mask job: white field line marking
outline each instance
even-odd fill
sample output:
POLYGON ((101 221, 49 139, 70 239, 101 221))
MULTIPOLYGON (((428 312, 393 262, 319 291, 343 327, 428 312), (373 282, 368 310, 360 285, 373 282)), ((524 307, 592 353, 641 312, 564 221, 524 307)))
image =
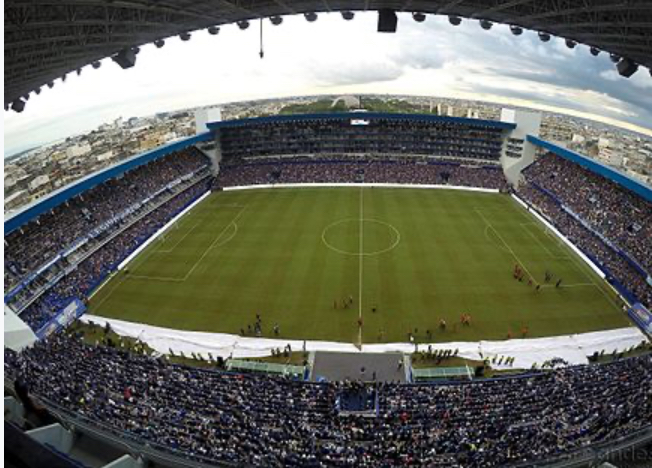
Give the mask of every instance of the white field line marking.
POLYGON ((588 265, 581 262, 571 255, 570 257, 573 262, 584 275, 588 278, 590 282, 594 284, 602 293, 614 307, 620 311, 622 310, 621 308, 609 294, 593 280, 593 272, 591 271, 587 273, 587 269, 589 269, 588 265))
POLYGON ((476 207, 474 209, 487 225, 492 229, 507 248, 508 248, 509 252, 517 261, 523 268, 525 270, 529 277, 533 279, 536 284, 539 284, 534 277, 529 271, 525 265, 521 260, 515 253, 511 247, 504 239, 500 234, 486 218, 476 207))
POLYGON ((238 213, 216 237, 203 253, 201 257, 194 263, 190 271, 182 278, 172 277, 162 277, 143 275, 129 275, 130 278, 148 280, 168 282, 185 282, 210 250, 217 246, 223 245, 230 241, 236 234, 238 230, 237 221, 244 211, 247 206, 242 206, 238 213), (218 243, 218 242, 224 234, 232 225, 234 228, 234 233, 222 243, 218 243))
POLYGON ((363 222, 371 222, 383 225, 385 226, 394 232, 395 236, 394 242, 389 247, 372 252, 368 252, 362 253, 358 251, 351 252, 340 249, 328 242, 326 233, 332 228, 338 225, 351 221, 360 221, 356 218, 344 218, 330 224, 323 229, 321 238, 324 245, 331 250, 343 255, 356 256, 376 256, 393 250, 400 243, 401 237, 400 233, 397 228, 390 224, 376 219, 368 218, 363 219, 363 222))
POLYGON ((159 253, 171 253, 195 228, 199 225, 201 221, 195 224, 182 236, 180 240, 175 243, 171 248, 165 249, 160 249, 156 251, 159 253))
POLYGON ((114 272, 100 284, 100 286, 93 291, 89 296, 88 299, 90 300, 97 294, 107 285, 108 285, 117 273, 115 272, 114 272))
POLYGON ((245 207, 241 208, 238 213, 227 225, 214 240, 210 245, 204 252, 200 258, 198 259, 190 270, 183 278, 184 281, 193 273, 196 268, 205 257, 211 249, 213 249, 224 234, 233 224, 237 233, 237 221, 243 213, 246 207, 245 207))
POLYGON ((144 275, 129 275, 129 278, 132 279, 152 280, 156 281, 173 282, 183 282, 186 281, 182 278, 164 277, 160 277, 144 275))
MULTIPOLYGON (((129 278, 138 279, 159 281, 168 282, 185 282, 188 276, 188 274, 182 278, 168 277, 162 277, 143 275, 129 275, 129 278)), ((233 234, 224 241, 217 244, 212 247, 218 247, 223 245, 230 241, 236 235, 238 230, 238 226, 236 222, 232 222, 226 227, 234 226, 233 234)))
POLYGON ((486 239, 495 245, 500 249, 508 253, 510 253, 510 252, 506 247, 505 245, 501 245, 499 244, 494 240, 490 238, 488 233, 490 228, 488 225, 485 225, 484 234, 486 239))
POLYGON ((95 306, 98 310, 102 305, 112 294, 125 280, 127 276, 126 274, 123 274, 123 277, 118 280, 108 292, 100 301, 100 302, 95 306))
POLYGON ((567 258, 567 255, 559 255, 553 254, 551 250, 547 248, 547 247, 529 228, 525 227, 534 223, 521 223, 520 225, 550 256, 555 259, 567 258))
MULTIPOLYGON (((593 276, 594 274, 588 265, 578 259, 574 251, 567 256, 578 268, 578 269, 594 286, 598 288, 601 292, 615 308, 621 311, 621 307, 607 292, 603 287, 594 280, 593 276)), ((560 240, 554 233, 550 232, 546 225, 544 230, 545 234, 556 241, 563 251, 567 252, 571 249, 560 240)), ((531 215, 526 215, 525 208, 519 205, 518 212, 528 220, 531 215)), ((536 220, 541 224, 541 221, 536 220)))
POLYGON ((247 205, 236 204, 238 203, 234 203, 232 204, 217 204, 218 207, 231 208, 245 208, 246 206, 247 205))
MULTIPOLYGON (((596 284, 592 283, 576 283, 574 284, 566 284, 568 285, 562 284, 558 287, 560 288, 565 288, 586 287, 597 287, 596 284)), ((545 285, 541 285, 542 288, 555 288, 555 285, 551 284, 547 284, 545 285)))
MULTIPOLYGON (((364 248, 363 238, 364 234, 363 228, 364 224, 364 207, 363 188, 361 185, 360 190, 360 212, 359 235, 359 253, 360 251, 359 260, 359 321, 361 324, 362 316, 362 310, 363 306, 362 299, 363 272, 364 248)), ((358 341, 361 346, 362 344, 362 326, 359 326, 359 334, 358 341)))

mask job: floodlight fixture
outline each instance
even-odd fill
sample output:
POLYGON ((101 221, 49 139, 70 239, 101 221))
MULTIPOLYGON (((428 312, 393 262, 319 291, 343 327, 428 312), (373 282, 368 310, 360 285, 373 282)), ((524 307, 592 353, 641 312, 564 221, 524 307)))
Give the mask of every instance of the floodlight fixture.
POLYGON ((638 69, 639 65, 633 61, 627 58, 623 58, 617 65, 617 70, 620 75, 627 78, 631 77, 638 69))
POLYGON ((113 61, 119 65, 122 69, 126 69, 130 68, 134 66, 136 61, 136 51, 132 48, 128 49, 124 49, 114 56, 112 58, 113 61))
POLYGON ((412 16, 413 16, 413 18, 416 22, 421 23, 425 21, 426 20, 426 16, 424 13, 420 12, 414 12, 412 16))
POLYGON ((24 112, 23 111, 25 107, 25 102, 20 99, 16 99, 11 105, 11 109, 18 113, 24 112))
POLYGON ((449 16, 448 19, 450 24, 454 26, 458 26, 461 24, 462 20, 460 17, 456 16, 449 16))
POLYGON ((493 23, 485 19, 483 19, 479 21, 480 26, 485 30, 489 30, 492 28, 493 24, 493 23))

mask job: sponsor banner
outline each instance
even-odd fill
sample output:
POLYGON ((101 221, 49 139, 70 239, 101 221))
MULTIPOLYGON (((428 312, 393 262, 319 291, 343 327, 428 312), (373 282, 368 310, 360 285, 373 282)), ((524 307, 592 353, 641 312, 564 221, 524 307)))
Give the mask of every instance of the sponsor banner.
POLYGON ((640 303, 636 303, 629 309, 628 313, 630 317, 643 331, 649 335, 652 335, 652 313, 645 307, 640 303))
POLYGON ((60 310, 58 314, 38 330, 36 334, 39 339, 43 339, 55 332, 66 327, 80 316, 86 311, 86 307, 79 299, 75 298, 70 301, 64 308, 60 310))

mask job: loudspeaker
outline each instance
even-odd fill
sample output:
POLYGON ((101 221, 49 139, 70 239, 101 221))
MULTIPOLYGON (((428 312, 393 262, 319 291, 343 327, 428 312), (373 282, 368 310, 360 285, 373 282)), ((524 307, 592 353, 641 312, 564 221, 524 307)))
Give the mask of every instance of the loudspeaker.
POLYGON ((395 11, 390 9, 379 9, 378 26, 378 32, 395 33, 397 28, 397 23, 398 19, 395 11))
POLYGON ((125 49, 120 52, 116 55, 112 57, 113 61, 115 62, 123 69, 131 68, 135 65, 136 57, 134 50, 130 49, 125 49))
POLYGON ((624 58, 618 62, 617 67, 618 72, 621 76, 629 78, 638 70, 638 65, 630 60, 624 58))

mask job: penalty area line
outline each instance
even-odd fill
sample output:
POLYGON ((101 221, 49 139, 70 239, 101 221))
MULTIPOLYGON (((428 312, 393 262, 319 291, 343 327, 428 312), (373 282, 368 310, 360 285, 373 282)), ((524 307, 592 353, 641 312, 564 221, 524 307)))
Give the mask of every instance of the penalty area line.
POLYGON ((534 277, 529 271, 525 265, 521 260, 516 254, 508 243, 504 239, 496 229, 477 208, 473 208, 476 212, 483 220, 496 234, 501 241, 507 248, 509 252, 523 268, 525 270, 529 277, 533 279, 536 284, 539 284, 534 277))
POLYGON ((237 233, 237 221, 244 212, 246 208, 246 205, 240 209, 238 213, 225 227, 213 241, 184 277, 183 278, 183 282, 190 276, 205 257, 216 245, 218 242, 231 226, 233 225, 237 233))

